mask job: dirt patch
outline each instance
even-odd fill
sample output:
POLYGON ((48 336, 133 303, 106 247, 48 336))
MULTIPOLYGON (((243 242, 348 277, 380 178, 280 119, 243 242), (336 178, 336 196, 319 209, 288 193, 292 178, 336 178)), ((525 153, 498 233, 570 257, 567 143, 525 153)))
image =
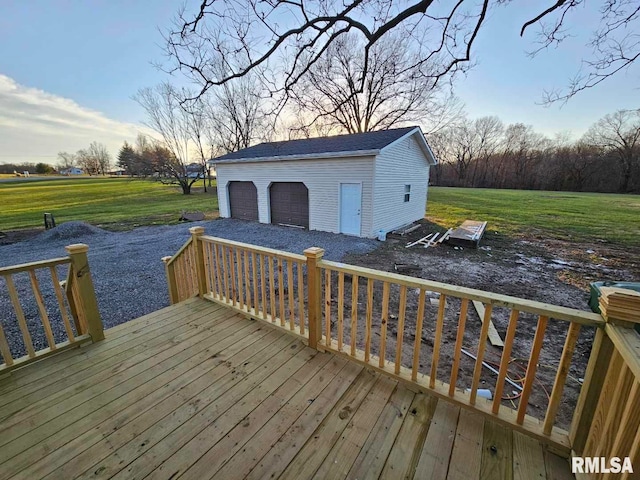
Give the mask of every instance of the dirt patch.
MULTIPOLYGON (((479 249, 455 249, 445 244, 425 249, 420 246, 405 249, 405 245, 441 228, 425 221, 419 229, 402 238, 390 238, 376 250, 368 254, 347 256, 345 263, 391 272, 395 263, 416 264, 422 269, 408 274, 415 277, 524 298, 588 311, 588 283, 598 280, 631 280, 638 277, 639 265, 628 260, 640 256, 604 243, 586 245, 544 238, 508 238, 488 229, 479 249)), ((544 417, 567 332, 567 322, 551 320, 547 327, 533 391, 528 407, 528 413, 538 418, 544 417)), ((593 328, 582 328, 576 348, 557 421, 558 427, 568 428, 580 389, 595 332, 593 328)), ((538 319, 535 315, 520 313, 508 376, 518 385, 525 374, 538 319)), ((446 303, 442 344, 437 371, 437 379, 449 384, 461 304, 460 300, 450 297, 446 303)), ((427 293, 420 357, 420 373, 430 374, 439 298, 435 293, 427 293)), ((402 363, 410 368, 415 339, 419 291, 410 289, 406 292, 407 304, 402 353, 402 363)), ((390 291, 389 316, 386 337, 386 359, 393 360, 397 343, 400 289, 392 286, 390 291)), ((383 293, 381 282, 374 282, 373 289, 371 351, 377 356, 381 349, 381 337, 384 333, 380 323, 383 293)), ((477 352, 481 321, 470 303, 462 347, 473 356, 477 352)), ((470 388, 474 365, 473 359, 463 354, 457 384, 458 388, 470 388)), ((505 308, 494 308, 492 319, 500 336, 505 337, 510 311, 505 308)), ((518 407, 518 389, 506 383, 502 404, 518 407)), ((485 360, 497 369, 501 358, 502 350, 487 343, 485 360)), ((360 316, 366 316, 367 280, 359 281, 358 310, 360 316)), ((497 376, 484 367, 479 388, 488 388, 493 391, 497 376)), ((349 318, 352 307, 352 287, 347 283, 345 290, 344 318, 349 318)), ((365 345, 363 320, 359 320, 356 334, 358 347, 365 345)), ((351 335, 348 319, 343 328, 344 342, 348 345, 351 335)), ((337 274, 332 279, 333 298, 337 298, 337 274)), ((332 301, 332 317, 337 318, 338 306, 332 301)))

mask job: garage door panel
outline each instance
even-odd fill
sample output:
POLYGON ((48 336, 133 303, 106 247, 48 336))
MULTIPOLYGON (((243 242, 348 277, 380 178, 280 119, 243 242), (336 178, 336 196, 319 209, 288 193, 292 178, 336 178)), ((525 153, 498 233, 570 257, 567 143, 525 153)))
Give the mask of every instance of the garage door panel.
POLYGON ((258 211, 257 190, 253 182, 241 181, 231 181, 228 186, 230 210, 231 218, 258 221, 258 211))
POLYGON ((293 225, 309 228, 309 211, 308 188, 301 182, 276 182, 271 185, 270 190, 271 223, 293 225))

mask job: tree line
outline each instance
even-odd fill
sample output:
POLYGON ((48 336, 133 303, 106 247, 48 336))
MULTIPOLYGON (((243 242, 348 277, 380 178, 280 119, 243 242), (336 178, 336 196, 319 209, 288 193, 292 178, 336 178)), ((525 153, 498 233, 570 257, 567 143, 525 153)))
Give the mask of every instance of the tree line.
POLYGON ((441 163, 432 172, 431 182, 436 185, 493 188, 560 190, 627 193, 640 191, 640 109, 634 110, 621 110, 607 115, 593 124, 581 138, 572 142, 566 135, 559 135, 551 139, 537 132, 530 126, 518 123, 505 126, 498 117, 484 117, 473 119, 463 117, 448 127, 428 137, 431 147, 441 163))
POLYGON ((107 148, 104 144, 94 141, 85 149, 81 149, 74 153, 62 152, 58 152, 58 169, 62 171, 76 167, 82 169, 84 173, 91 175, 106 175, 111 169, 112 158, 107 148))

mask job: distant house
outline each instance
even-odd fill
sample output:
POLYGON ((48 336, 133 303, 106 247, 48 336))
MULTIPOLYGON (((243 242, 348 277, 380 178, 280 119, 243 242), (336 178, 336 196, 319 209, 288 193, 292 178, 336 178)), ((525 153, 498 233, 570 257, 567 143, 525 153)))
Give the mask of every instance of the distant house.
POLYGON ((113 176, 122 176, 126 175, 126 170, 122 169, 115 169, 117 170, 110 171, 109 170, 108 175, 113 176))
POLYGON ((62 169, 58 172, 62 175, 68 176, 73 175, 81 175, 85 172, 81 169, 76 167, 70 167, 72 168, 62 169))
POLYGON ((263 223, 282 224, 365 237, 375 237, 381 232, 388 232, 424 217, 426 205, 430 166, 438 163, 418 126, 382 131, 261 144, 213 159, 209 162, 216 166, 220 216, 259 221, 263 223))

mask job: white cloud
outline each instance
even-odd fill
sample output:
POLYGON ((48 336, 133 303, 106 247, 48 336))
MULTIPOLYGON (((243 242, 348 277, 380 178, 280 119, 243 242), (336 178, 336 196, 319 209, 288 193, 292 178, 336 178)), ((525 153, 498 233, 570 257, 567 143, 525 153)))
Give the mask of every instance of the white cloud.
POLYGON ((72 100, 51 94, 39 89, 24 86, 19 84, 9 77, 0 74, 0 162, 29 161, 55 163, 58 151, 74 152, 86 147, 93 141, 104 143, 114 157, 125 140, 132 142, 140 131, 148 135, 149 131, 145 126, 111 120, 100 112, 83 107, 72 100))

